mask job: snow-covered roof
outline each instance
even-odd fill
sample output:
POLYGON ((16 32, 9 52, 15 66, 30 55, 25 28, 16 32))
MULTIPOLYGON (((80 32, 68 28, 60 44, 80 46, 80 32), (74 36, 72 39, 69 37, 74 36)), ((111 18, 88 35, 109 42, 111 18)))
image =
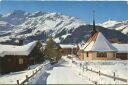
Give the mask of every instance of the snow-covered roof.
POLYGON ((115 43, 113 44, 112 44, 117 50, 118 53, 128 53, 128 44, 121 44, 115 43))
POLYGON ((73 45, 69 44, 65 45, 67 44, 60 44, 60 47, 63 48, 77 48, 77 45, 73 45))
MULTIPOLYGON (((0 55, 2 55, 3 55, 4 52, 4 55, 24 55, 29 55, 31 51, 35 46, 37 41, 34 41, 32 42, 22 46, 8 45, 4 45, 0 44, 0 55)), ((1 57, 2 57, 2 56, 1 56, 1 57)))
POLYGON ((1 51, 0 52, 0 57, 4 57, 5 56, 5 52, 1 51))
POLYGON ((88 41, 87 41, 83 47, 83 50, 86 51, 98 51, 102 52, 113 51, 117 51, 116 48, 111 45, 111 44, 104 36, 101 32, 98 32, 96 33, 92 36, 90 37, 88 41))

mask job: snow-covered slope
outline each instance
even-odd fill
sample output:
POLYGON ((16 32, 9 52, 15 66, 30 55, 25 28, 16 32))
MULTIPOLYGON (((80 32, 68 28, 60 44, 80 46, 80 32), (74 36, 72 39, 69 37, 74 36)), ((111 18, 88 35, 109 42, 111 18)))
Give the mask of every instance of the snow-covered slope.
MULTIPOLYGON (((57 42, 64 43, 78 43, 82 41, 85 41, 88 37, 90 33, 92 26, 85 22, 84 22, 77 18, 69 16, 65 16, 65 15, 59 13, 43 12, 40 11, 34 12, 31 13, 20 10, 16 10, 12 12, 1 16, 0 19, 0 35, 3 34, 0 38, 0 43, 10 43, 14 42, 16 38, 25 38, 25 42, 27 43, 32 41, 35 40, 39 40, 46 41, 46 40, 50 34, 51 35, 54 36, 54 37, 57 42), (6 34, 5 34, 2 32, 5 31, 8 33, 6 34), (7 32, 8 30, 9 32, 9 33, 7 32)), ((113 36, 114 36, 118 35, 117 39, 123 42, 127 42, 125 41, 128 40, 128 39, 124 39, 121 37, 128 38, 126 35, 122 34, 117 31, 114 31, 115 34, 109 35, 106 33, 106 36, 113 38, 113 36)), ((103 33, 107 32, 112 31, 109 29, 101 29, 106 31, 103 33)), ((99 26, 98 28, 103 28, 99 26)))
POLYGON ((36 35, 41 33, 44 32, 49 34, 49 33, 53 35, 54 37, 55 35, 55 34, 59 33, 63 30, 69 30, 74 29, 81 25, 84 25, 84 23, 83 23, 77 19, 73 18, 75 17, 70 17, 55 13, 42 13, 41 15, 41 12, 38 12, 31 14, 28 18, 24 23, 19 26, 24 29, 21 30, 17 29, 13 32, 16 33, 20 33, 26 31, 27 29, 31 29, 33 31, 30 33, 25 34, 26 38, 28 36, 36 35), (40 16, 37 16, 38 15, 40 16), (34 17, 35 16, 37 17, 34 17))
POLYGON ((4 31, 8 31, 12 29, 13 29, 14 26, 13 25, 8 23, 9 22, 1 21, 0 22, 0 30, 4 31))
MULTIPOLYGON (((0 26, 3 26, 3 28, 0 29, 2 31, 6 29, 2 29, 4 28, 9 29, 13 27, 10 26, 14 26, 12 30, 11 33, 11 38, 15 38, 16 37, 21 38, 19 37, 24 36, 25 38, 39 35, 44 36, 44 37, 50 34, 51 35, 55 36, 59 33, 65 30, 66 32, 65 34, 69 32, 67 31, 73 30, 78 27, 82 25, 85 25, 85 23, 84 23, 78 19, 77 19, 74 17, 67 16, 57 13, 42 12, 40 11, 32 13, 25 12, 20 10, 17 10, 15 11, 2 16, 0 19, 0 26)), ((5 39, 6 41, 6 38, 5 39)))
POLYGON ((102 26, 106 28, 118 30, 125 34, 128 34, 128 20, 124 21, 119 21, 109 20, 105 22, 99 25, 102 26))

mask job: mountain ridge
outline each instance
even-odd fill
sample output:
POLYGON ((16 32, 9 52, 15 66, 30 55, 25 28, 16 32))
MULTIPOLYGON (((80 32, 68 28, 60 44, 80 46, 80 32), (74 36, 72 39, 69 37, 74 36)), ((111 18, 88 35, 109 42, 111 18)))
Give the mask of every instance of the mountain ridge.
MULTIPOLYGON (((25 43, 27 43, 34 40, 40 40, 44 42, 45 42, 49 35, 51 35, 55 38, 56 42, 61 43, 79 43, 86 40, 88 37, 90 33, 92 27, 93 26, 89 24, 84 22, 77 18, 69 16, 66 16, 62 14, 53 12, 54 13, 48 12, 43 12, 39 11, 37 12, 33 12, 31 13, 20 10, 15 10, 15 11, 3 16, 3 14, 0 18, 0 22, 4 22, 9 24, 9 26, 7 26, 7 24, 2 27, 4 28, 2 28, 0 23, 0 31, 9 31, 9 32, 5 34, 0 37, 0 42, 3 43, 8 43, 15 42, 15 40, 19 38, 23 38, 25 39, 25 43)), ((112 38, 120 42, 125 43, 128 41, 128 37, 127 34, 120 33, 123 31, 114 30, 116 29, 105 28, 103 23, 98 26, 97 24, 97 28, 98 30, 103 32, 103 30, 105 35, 108 39, 112 39, 112 38), (111 31, 115 33, 114 35, 112 32, 111 36, 108 32, 111 32, 111 31), (124 38, 126 39, 123 39, 124 38)), ((126 24, 127 26, 127 23, 126 24)))

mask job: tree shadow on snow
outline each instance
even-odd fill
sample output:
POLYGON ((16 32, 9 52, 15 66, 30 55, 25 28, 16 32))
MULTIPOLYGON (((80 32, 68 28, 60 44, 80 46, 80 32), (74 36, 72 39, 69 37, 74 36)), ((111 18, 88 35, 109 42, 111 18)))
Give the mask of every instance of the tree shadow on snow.
POLYGON ((50 74, 51 73, 47 73, 46 70, 42 75, 42 77, 41 75, 36 83, 37 84, 47 84, 47 79, 50 74))
POLYGON ((66 67, 66 66, 62 64, 58 64, 58 65, 53 66, 55 67, 66 67))
POLYGON ((68 63, 67 61, 63 60, 62 60, 57 63, 53 65, 49 68, 46 70, 53 70, 54 67, 67 67, 63 64, 68 63))
POLYGON ((63 64, 68 63, 67 61, 63 60, 61 60, 61 61, 54 65, 52 66, 56 67, 60 67, 59 66, 65 67, 65 65, 63 64))
POLYGON ((53 66, 49 68, 48 67, 47 71, 52 70, 53 70, 53 66))

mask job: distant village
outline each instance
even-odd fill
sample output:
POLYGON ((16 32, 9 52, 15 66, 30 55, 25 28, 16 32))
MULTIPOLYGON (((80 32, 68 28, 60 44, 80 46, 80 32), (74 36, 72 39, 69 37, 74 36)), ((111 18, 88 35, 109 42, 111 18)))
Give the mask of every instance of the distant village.
POLYGON ((87 60, 127 60, 128 58, 128 44, 125 44, 111 43, 107 40, 103 34, 96 29, 95 25, 95 21, 93 21, 93 27, 89 37, 87 41, 86 40, 84 44, 59 44, 54 41, 52 37, 49 38, 46 43, 43 43, 39 41, 34 41, 27 44, 24 44, 24 42, 21 38, 20 40, 19 38, 18 45, 8 45, 0 44, 0 73, 3 74, 11 72, 18 71, 26 69, 31 65, 41 63, 45 60, 48 59, 49 61, 50 59, 53 64, 57 62, 61 57, 62 56, 67 56, 72 54, 73 55, 78 58, 82 61, 87 60))

